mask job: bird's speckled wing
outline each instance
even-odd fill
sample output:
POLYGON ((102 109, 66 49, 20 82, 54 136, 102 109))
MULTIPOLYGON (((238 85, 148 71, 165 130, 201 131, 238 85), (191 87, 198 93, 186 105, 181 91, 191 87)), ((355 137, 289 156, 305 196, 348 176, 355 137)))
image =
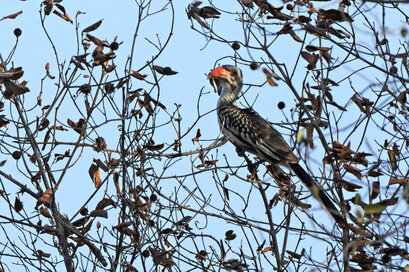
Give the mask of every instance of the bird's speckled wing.
POLYGON ((231 142, 248 152, 252 153, 261 158, 272 161, 281 162, 296 162, 298 161, 296 157, 292 152, 290 148, 278 131, 273 128, 270 123, 265 120, 254 111, 251 109, 242 109, 232 104, 228 104, 224 105, 220 105, 218 108, 219 123, 223 132, 231 142))

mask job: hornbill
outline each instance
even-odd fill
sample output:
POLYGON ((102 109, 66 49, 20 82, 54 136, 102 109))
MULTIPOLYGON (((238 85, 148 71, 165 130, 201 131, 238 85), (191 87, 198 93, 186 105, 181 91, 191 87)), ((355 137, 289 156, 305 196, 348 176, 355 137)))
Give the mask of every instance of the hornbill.
POLYGON ((298 163, 298 159, 293 153, 289 146, 278 131, 274 127, 251 108, 243 109, 238 107, 236 101, 242 92, 243 80, 242 72, 238 67, 230 65, 225 65, 213 69, 208 76, 208 79, 214 79, 221 90, 220 96, 217 105, 218 122, 222 132, 230 142, 232 142, 240 152, 246 151, 256 155, 259 159, 285 166, 291 169, 301 180, 318 200, 325 209, 333 218, 340 227, 345 227, 347 223, 327 194, 298 163))

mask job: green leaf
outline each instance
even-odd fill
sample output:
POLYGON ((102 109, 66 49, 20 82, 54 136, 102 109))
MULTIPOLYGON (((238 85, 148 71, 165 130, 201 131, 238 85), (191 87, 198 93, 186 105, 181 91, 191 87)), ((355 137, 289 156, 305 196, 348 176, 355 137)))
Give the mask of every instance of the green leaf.
POLYGON ((386 205, 380 204, 371 204, 369 205, 368 205, 364 207, 363 208, 365 212, 365 214, 370 214, 382 212, 386 207, 386 205))
POLYGON ((359 194, 357 193, 354 198, 353 201, 354 204, 357 205, 361 206, 362 204, 361 198, 359 194))
POLYGON ((297 143, 302 143, 305 139, 305 129, 300 129, 297 134, 297 143))

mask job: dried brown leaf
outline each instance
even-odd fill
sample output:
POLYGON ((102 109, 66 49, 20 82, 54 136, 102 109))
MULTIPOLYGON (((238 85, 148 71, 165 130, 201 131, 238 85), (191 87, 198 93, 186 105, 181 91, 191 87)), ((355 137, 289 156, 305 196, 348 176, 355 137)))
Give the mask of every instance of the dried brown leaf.
POLYGON ((265 68, 262 69, 262 70, 266 77, 266 79, 269 84, 269 85, 273 87, 278 86, 278 85, 273 79, 273 78, 277 80, 279 80, 280 79, 278 75, 277 75, 273 72, 265 68))
POLYGON ((372 184, 372 189, 370 197, 371 200, 374 200, 379 195, 380 191, 380 185, 379 181, 374 181, 372 184))
MULTIPOLYGON (((85 122, 86 121, 82 118, 80 118, 78 122, 73 122, 72 120, 68 119, 67 120, 68 125, 72 128, 78 133, 81 134, 83 126, 84 126, 85 122)), ((86 133, 84 131, 84 137, 86 133)))
POLYGON ((379 161, 371 167, 368 171, 368 176, 375 177, 381 176, 383 174, 379 171, 374 171, 380 166, 381 162, 379 161))
POLYGON ((389 156, 389 161, 392 171, 396 171, 398 168, 397 164, 397 160, 395 152, 391 150, 387 150, 388 158, 389 156))
POLYGON ((50 78, 51 79, 55 79, 55 76, 51 76, 49 71, 50 67, 50 65, 48 61, 45 67, 46 72, 46 76, 50 78))
POLYGON ((113 93, 115 89, 114 85, 112 83, 108 82, 107 84, 106 82, 104 89, 106 93, 113 93))
POLYGON ((39 210, 41 215, 42 215, 47 218, 52 218, 52 216, 48 209, 42 206, 41 206, 39 210))
POLYGON ((112 59, 115 58, 115 54, 113 53, 98 53, 92 58, 94 58, 94 62, 93 64, 94 66, 98 66, 103 64, 107 61, 112 59))
POLYGON ((85 225, 89 220, 90 217, 89 216, 85 216, 73 222, 72 223, 73 226, 78 227, 85 225))
POLYGON ((342 22, 343 21, 353 22, 354 20, 346 13, 342 11, 334 9, 325 10, 323 9, 319 9, 319 14, 318 19, 323 20, 327 20, 338 21, 342 22))
POLYGON ((144 80, 147 76, 148 75, 143 75, 136 71, 132 70, 131 72, 131 76, 132 76, 137 79, 142 80, 144 80))
POLYGON ((82 32, 90 32, 95 30, 101 25, 102 21, 102 19, 97 22, 85 28, 82 32))
POLYGON ((103 170, 104 172, 108 172, 109 171, 109 167, 103 162, 99 159, 93 159, 93 162, 95 162, 97 166, 103 170))
POLYGON ((113 178, 114 184, 118 194, 121 192, 119 184, 119 175, 116 171, 113 175, 113 178))
POLYGON ((340 177, 339 176, 336 180, 336 182, 342 184, 343 188, 348 191, 351 192, 356 192, 357 189, 361 189, 362 187, 362 186, 354 184, 354 183, 349 182, 344 179, 340 177))
POLYGON ((242 3, 245 7, 252 8, 254 7, 253 2, 253 0, 241 0, 242 3))
POLYGON ((60 13, 59 11, 55 10, 53 10, 54 15, 55 14, 66 21, 71 23, 72 24, 73 22, 71 18, 70 18, 68 14, 64 13, 60 13))
POLYGON ((199 137, 200 139, 201 135, 200 129, 198 129, 196 135, 196 137, 192 139, 192 142, 195 143, 195 142, 199 142, 199 137))
POLYGON ((90 216, 93 217, 97 217, 108 218, 108 214, 106 210, 98 209, 100 210, 95 209, 97 210, 92 210, 94 211, 90 212, 90 216))
POLYGON ((169 67, 163 67, 155 65, 154 64, 153 69, 160 74, 165 75, 174 75, 178 73, 179 72, 174 71, 169 67))
POLYGON ((13 14, 8 15, 3 17, 2 20, 7 19, 14 19, 18 16, 23 13, 23 11, 19 11, 13 14))
POLYGON ((16 80, 22 77, 24 73, 24 72, 22 69, 22 67, 16 67, 18 68, 14 68, 7 70, 9 71, 4 72, 0 72, 0 80, 16 80))
POLYGON ((401 185, 405 185, 409 184, 409 180, 408 178, 400 179, 395 178, 391 177, 389 183, 389 185, 399 184, 401 185))
POLYGON ((113 64, 106 66, 107 67, 103 66, 103 69, 108 73, 112 72, 116 67, 116 65, 112 65, 113 64))
POLYGON ((16 212, 20 212, 23 208, 23 204, 20 200, 20 199, 16 197, 15 200, 14 204, 14 208, 16 212))
POLYGON ((296 253, 289 250, 286 250, 286 252, 292 257, 290 258, 298 259, 298 260, 302 258, 304 256, 305 252, 305 250, 302 251, 301 254, 296 253))
POLYGON ((105 139, 102 137, 97 137, 95 141, 95 145, 93 146, 93 150, 97 152, 99 152, 105 150, 107 146, 105 139))
MULTIPOLYGON (((52 197, 54 193, 57 189, 58 188, 54 188, 54 192, 53 193, 53 189, 49 188, 50 189, 46 189, 46 190, 41 196, 40 198, 39 196, 38 202, 41 203, 51 203, 53 199, 52 198, 52 197)), ((40 174, 40 172, 36 173, 39 174, 40 174)))
POLYGON ((3 80, 3 85, 4 85, 6 90, 3 93, 4 98, 6 99, 10 99, 16 96, 17 96, 21 95, 30 91, 25 85, 24 82, 20 84, 17 84, 9 80, 3 80))
POLYGON ((225 239, 229 241, 233 240, 238 236, 232 231, 234 230, 228 230, 225 234, 225 239))
POLYGON ((304 23, 308 23, 312 21, 312 19, 308 17, 301 15, 299 16, 297 17, 299 18, 297 18, 299 22, 304 23))
POLYGON ((313 54, 311 54, 305 51, 303 51, 302 50, 301 55, 309 64, 307 66, 308 69, 311 70, 315 68, 316 64, 319 59, 319 55, 313 54))
POLYGON ((97 188, 101 185, 102 181, 100 177, 100 173, 99 168, 97 165, 93 164, 92 163, 88 171, 91 178, 96 188, 97 188))
POLYGON ((116 208, 116 204, 115 203, 112 199, 108 198, 103 198, 96 206, 95 210, 98 210, 103 209, 109 206, 114 206, 112 207, 116 208))
POLYGON ((354 175, 355 176, 359 179, 363 178, 362 177, 361 172, 362 170, 359 169, 350 165, 346 164, 343 165, 343 166, 346 171, 354 175))
POLYGON ((286 23, 281 30, 277 32, 277 35, 284 34, 290 34, 291 37, 296 41, 301 43, 304 41, 293 31, 293 27, 288 23, 286 23))
POLYGON ((146 148, 151 151, 157 151, 161 150, 164 146, 163 142, 162 144, 154 145, 146 145, 146 148))
POLYGON ((101 40, 87 33, 86 36, 88 39, 96 45, 99 46, 104 46, 108 45, 101 40))
POLYGON ((37 250, 38 255, 43 258, 48 258, 52 255, 51 254, 43 252, 42 250, 37 250))
POLYGON ((214 8, 210 6, 204 6, 204 7, 197 9, 196 13, 201 17, 205 19, 212 18, 220 18, 221 13, 219 12, 214 8))

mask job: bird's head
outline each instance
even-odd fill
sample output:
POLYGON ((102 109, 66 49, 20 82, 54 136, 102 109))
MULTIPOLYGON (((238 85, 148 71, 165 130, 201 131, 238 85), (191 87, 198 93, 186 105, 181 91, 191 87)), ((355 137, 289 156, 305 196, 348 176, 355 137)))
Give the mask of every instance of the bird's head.
POLYGON ((218 90, 218 94, 221 90, 221 96, 232 96, 236 99, 239 95, 242 89, 243 84, 242 71, 238 67, 231 65, 223 65, 212 70, 208 75, 208 79, 212 80, 213 79, 216 83, 218 90))

